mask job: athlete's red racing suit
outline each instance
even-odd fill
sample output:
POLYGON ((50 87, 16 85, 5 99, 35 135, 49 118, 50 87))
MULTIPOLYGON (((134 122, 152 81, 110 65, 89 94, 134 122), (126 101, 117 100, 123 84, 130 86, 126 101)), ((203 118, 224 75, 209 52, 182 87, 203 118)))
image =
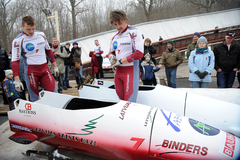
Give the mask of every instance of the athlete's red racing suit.
POLYGON ((48 42, 44 33, 43 32, 35 31, 34 35, 31 37, 22 32, 13 40, 12 45, 12 68, 14 76, 19 76, 19 65, 20 57, 21 55, 24 59, 24 79, 25 79, 29 94, 30 94, 30 101, 34 101, 38 100, 39 92, 38 87, 40 82, 42 86, 43 86, 45 90, 53 92, 57 92, 55 81, 47 64, 47 58, 46 60, 47 56, 51 62, 55 62, 55 59, 52 51, 49 46, 48 42))
POLYGON ((108 55, 109 56, 110 54, 114 54, 118 60, 127 57, 127 59, 129 63, 125 63, 118 66, 115 73, 115 77, 114 79, 115 85, 115 89, 119 98, 122 100, 130 101, 132 102, 136 102, 139 84, 139 78, 140 80, 139 73, 139 61, 143 56, 143 49, 144 43, 142 38, 142 34, 135 28, 129 25, 128 25, 124 32, 120 33, 121 32, 118 32, 113 36, 111 41, 110 52, 108 55))

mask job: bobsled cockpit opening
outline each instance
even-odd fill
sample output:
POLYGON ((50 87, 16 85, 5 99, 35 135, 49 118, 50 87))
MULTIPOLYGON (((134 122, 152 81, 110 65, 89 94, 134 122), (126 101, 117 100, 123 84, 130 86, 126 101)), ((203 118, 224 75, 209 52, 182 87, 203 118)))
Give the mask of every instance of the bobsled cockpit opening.
MULTIPOLYGON (((149 91, 155 89, 155 86, 139 86, 139 91, 149 91)), ((115 89, 115 85, 112 85, 107 88, 114 89, 115 89)))
POLYGON ((71 101, 66 105, 65 109, 72 110, 90 109, 93 109, 106 107, 116 104, 115 102, 110 102, 100 101, 89 99, 82 99, 78 98, 75 98, 71 99, 71 101))

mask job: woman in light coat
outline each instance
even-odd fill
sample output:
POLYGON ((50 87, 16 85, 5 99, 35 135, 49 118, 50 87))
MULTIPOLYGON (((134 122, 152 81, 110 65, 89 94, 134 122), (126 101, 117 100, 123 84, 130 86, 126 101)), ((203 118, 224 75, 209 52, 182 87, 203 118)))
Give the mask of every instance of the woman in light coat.
POLYGON ((215 60, 214 54, 210 49, 209 51, 207 44, 207 39, 203 36, 198 39, 196 49, 191 52, 189 59, 188 66, 190 70, 190 75, 188 80, 192 82, 192 88, 206 88, 208 87, 208 83, 212 82, 211 73, 214 67, 214 58, 215 60))

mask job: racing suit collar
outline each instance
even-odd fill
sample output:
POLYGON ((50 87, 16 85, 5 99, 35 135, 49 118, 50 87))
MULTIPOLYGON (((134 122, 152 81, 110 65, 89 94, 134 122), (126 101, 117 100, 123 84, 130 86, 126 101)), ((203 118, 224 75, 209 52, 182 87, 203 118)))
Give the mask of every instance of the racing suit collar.
POLYGON ((127 26, 123 32, 118 32, 118 34, 124 33, 129 27, 128 23, 127 26))
POLYGON ((23 33, 28 36, 23 30, 22 33, 23 33))

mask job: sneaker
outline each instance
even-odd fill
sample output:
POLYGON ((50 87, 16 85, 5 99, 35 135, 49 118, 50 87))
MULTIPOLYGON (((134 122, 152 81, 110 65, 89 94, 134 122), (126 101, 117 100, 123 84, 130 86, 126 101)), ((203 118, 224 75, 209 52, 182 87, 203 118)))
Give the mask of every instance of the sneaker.
POLYGON ((67 86, 67 88, 73 88, 71 86, 67 86))
POLYGON ((65 90, 69 89, 67 87, 63 87, 64 91, 65 90))

